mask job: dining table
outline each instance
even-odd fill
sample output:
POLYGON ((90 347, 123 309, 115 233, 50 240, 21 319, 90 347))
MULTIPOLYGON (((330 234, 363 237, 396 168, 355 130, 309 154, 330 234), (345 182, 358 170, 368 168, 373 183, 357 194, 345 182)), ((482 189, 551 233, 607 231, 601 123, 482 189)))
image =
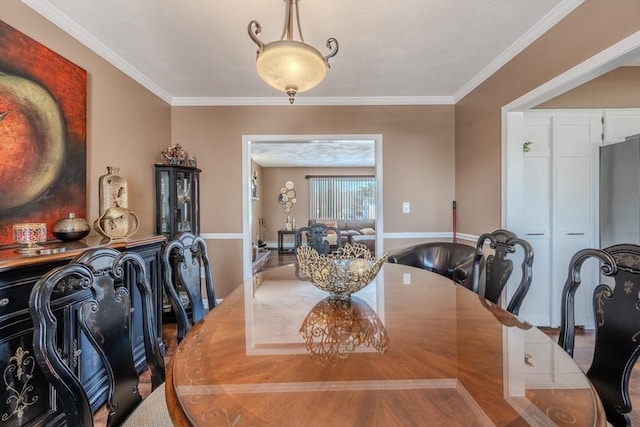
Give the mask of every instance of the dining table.
POLYGON ((606 419, 599 397, 581 369, 559 345, 537 328, 442 275, 412 267, 387 262, 369 285, 348 297, 332 296, 297 276, 294 264, 267 269, 244 281, 187 333, 167 365, 166 400, 172 420, 176 426, 567 426, 606 426, 606 419))

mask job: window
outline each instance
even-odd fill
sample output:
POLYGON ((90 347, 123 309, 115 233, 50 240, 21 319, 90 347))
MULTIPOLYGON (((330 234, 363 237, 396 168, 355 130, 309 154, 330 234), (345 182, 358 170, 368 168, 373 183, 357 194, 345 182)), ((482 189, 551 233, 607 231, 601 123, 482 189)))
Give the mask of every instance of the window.
POLYGON ((376 205, 376 181, 374 176, 308 176, 310 188, 310 218, 349 219, 375 219, 376 205))

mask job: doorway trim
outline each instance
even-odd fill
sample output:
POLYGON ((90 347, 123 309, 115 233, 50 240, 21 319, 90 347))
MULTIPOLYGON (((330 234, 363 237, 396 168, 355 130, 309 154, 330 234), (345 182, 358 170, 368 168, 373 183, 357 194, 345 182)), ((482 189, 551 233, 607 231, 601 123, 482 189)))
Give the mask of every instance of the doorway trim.
POLYGON ((250 180, 251 168, 251 142, 267 141, 290 142, 308 140, 373 140, 375 145, 376 206, 376 253, 383 253, 383 243, 383 134, 315 134, 313 135, 242 135, 242 186, 243 244, 242 248, 243 260, 243 281, 253 276, 252 258, 251 203, 251 184, 250 180))

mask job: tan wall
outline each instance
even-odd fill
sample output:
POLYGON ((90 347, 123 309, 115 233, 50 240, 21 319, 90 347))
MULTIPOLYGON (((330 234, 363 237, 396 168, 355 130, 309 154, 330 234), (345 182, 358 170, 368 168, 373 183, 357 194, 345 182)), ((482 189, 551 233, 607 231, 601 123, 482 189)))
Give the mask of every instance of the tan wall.
MULTIPOLYGON (((396 106, 316 107, 295 105, 267 107, 173 107, 172 112, 172 140, 182 143, 187 150, 197 156, 199 165, 203 170, 201 177, 202 233, 242 233, 242 135, 383 134, 383 184, 384 192, 383 211, 385 232, 433 232, 450 231, 450 208, 454 193, 454 106, 396 106), (402 201, 411 201, 411 214, 402 214, 402 201)), ((228 239, 210 239, 208 245, 212 252, 234 251, 228 263, 223 264, 213 261, 218 278, 216 284, 219 297, 223 297, 242 281, 242 247, 228 239)))
POLYGON ((155 195, 153 163, 159 160, 159 152, 170 143, 171 110, 169 105, 151 93, 18 0, 1 0, 0 19, 61 55, 86 70, 88 75, 87 104, 87 218, 91 223, 98 217, 98 178, 107 172, 106 166, 117 166, 128 182, 129 206, 140 218, 140 234, 153 234, 155 230, 155 195))
POLYGON ((458 202, 458 231, 477 235, 501 226, 501 107, 505 105, 633 33, 640 30, 640 8, 637 0, 587 0, 458 103, 455 108, 456 162, 456 198, 458 202))
MULTIPOLYGON (((384 198, 383 205, 385 233, 451 231, 450 208, 455 193, 458 204, 459 232, 477 234, 500 225, 500 108, 506 104, 609 46, 640 28, 640 9, 636 0, 587 1, 455 106, 281 107, 171 107, 18 0, 1 0, 0 19, 47 46, 88 71, 87 219, 93 221, 98 215, 98 177, 105 173, 107 165, 117 166, 129 182, 129 206, 141 219, 140 235, 154 231, 154 185, 152 164, 159 159, 159 152, 173 142, 179 142, 194 156, 202 170, 202 233, 242 233, 241 186, 242 134, 382 134, 384 139, 384 198), (411 214, 400 213, 403 200, 412 202, 411 214)), ((223 297, 241 281, 242 242, 236 239, 209 241, 219 298, 223 297)))
POLYGON ((266 221, 266 241, 277 242, 277 230, 285 228, 287 217, 283 205, 279 204, 277 197, 280 193, 280 189, 287 181, 291 181, 295 184, 296 198, 297 202, 289 215, 296 221, 296 227, 307 226, 309 217, 309 183, 305 175, 375 175, 375 168, 297 168, 291 167, 281 168, 263 167, 264 189, 265 187, 263 210, 266 221))
POLYGON ((568 109, 577 108, 640 108, 640 66, 634 67, 620 67, 561 95, 539 105, 535 108, 545 109, 564 108, 568 109))

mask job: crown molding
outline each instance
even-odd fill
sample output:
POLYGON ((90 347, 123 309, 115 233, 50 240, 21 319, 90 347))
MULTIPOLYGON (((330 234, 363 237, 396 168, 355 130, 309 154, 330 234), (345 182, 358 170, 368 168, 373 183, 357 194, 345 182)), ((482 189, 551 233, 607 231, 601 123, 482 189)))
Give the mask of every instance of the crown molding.
MULTIPOLYGON (((417 97, 389 97, 379 96, 377 97, 302 97, 296 98, 294 106, 299 105, 327 106, 386 105, 454 105, 453 97, 445 96, 417 97)), ((171 102, 171 106, 291 106, 287 97, 283 96, 277 97, 174 97, 171 102)))
MULTIPOLYGON (((30 0, 22 0, 22 2, 47 19, 101 57, 164 101, 173 106, 264 106, 289 105, 287 97, 174 97, 96 38, 61 12, 48 1, 30 0)), ((563 1, 479 73, 452 96, 397 97, 389 96, 357 97, 304 97, 296 98, 295 105, 333 106, 350 105, 454 105, 528 46, 586 0, 567 0, 563 1)))
POLYGON ((586 0, 567 0, 562 2, 551 11, 517 40, 512 44, 501 54, 453 95, 454 103, 458 102, 516 56, 570 13, 586 0))
POLYGON ((48 2, 33 0, 23 0, 21 1, 74 38, 118 69, 160 98, 169 104, 171 103, 172 96, 144 74, 125 60, 79 25, 71 20, 58 9, 48 2))

